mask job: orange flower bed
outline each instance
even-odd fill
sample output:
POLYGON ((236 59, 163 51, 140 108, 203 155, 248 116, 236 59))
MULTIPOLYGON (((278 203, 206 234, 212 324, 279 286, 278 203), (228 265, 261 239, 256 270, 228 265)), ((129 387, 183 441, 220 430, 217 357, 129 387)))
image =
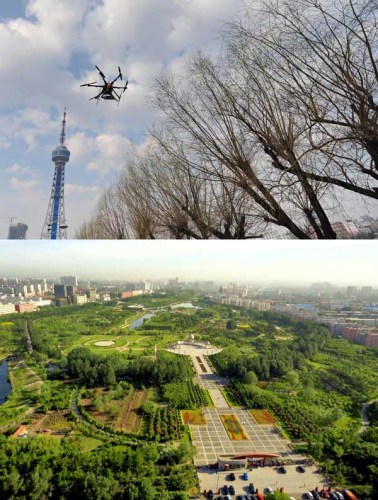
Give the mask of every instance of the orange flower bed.
POLYGON ((251 415, 257 424, 264 425, 264 424, 268 425, 275 425, 278 423, 274 416, 267 410, 261 410, 255 409, 257 410, 251 410, 249 411, 251 415))
POLYGON ((186 410, 181 412, 182 417, 184 424, 197 425, 205 425, 206 421, 204 416, 201 410, 186 410))
POLYGON ((249 440, 248 436, 243 429, 240 423, 235 415, 219 415, 222 421, 226 431, 231 441, 232 440, 249 440))

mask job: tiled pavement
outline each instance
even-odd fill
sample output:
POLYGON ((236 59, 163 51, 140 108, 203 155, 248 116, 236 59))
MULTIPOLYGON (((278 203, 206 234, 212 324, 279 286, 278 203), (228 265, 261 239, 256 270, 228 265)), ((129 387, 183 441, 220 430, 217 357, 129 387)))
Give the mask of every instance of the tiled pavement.
POLYGON ((192 425, 191 430, 196 450, 195 465, 205 465, 216 462, 218 455, 242 453, 243 452, 257 452, 257 451, 280 454, 290 451, 287 441, 278 434, 273 425, 260 425, 256 424, 246 409, 240 408, 207 408, 203 410, 206 421, 206 425, 192 425), (231 441, 220 418, 223 414, 235 415, 238 419, 249 439, 244 441, 231 441))

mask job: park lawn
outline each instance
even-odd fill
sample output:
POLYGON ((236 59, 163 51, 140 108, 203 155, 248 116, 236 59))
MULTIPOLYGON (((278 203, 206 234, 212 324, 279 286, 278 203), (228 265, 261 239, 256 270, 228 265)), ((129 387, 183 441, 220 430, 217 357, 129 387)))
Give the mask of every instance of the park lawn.
POLYGON ((8 362, 9 374, 9 380, 11 383, 13 390, 18 390, 30 392, 39 391, 41 386, 43 382, 33 370, 22 360, 11 360, 8 362))
POLYGON ((262 425, 275 425, 278 423, 276 419, 268 410, 255 409, 253 410, 249 410, 249 412, 257 424, 262 425))
POLYGON ((236 416, 234 415, 220 415, 221 420, 230 439, 230 440, 235 441, 249 440, 248 436, 245 432, 236 416))
POLYGON ((181 413, 182 419, 184 423, 184 424, 197 425, 206 425, 206 420, 202 411, 202 410, 197 409, 199 410, 182 410, 181 413))
POLYGON ((8 357, 12 353, 16 351, 17 345, 17 341, 13 329, 14 323, 7 321, 3 321, 5 322, 0 322, 0 363, 3 358, 8 357))
POLYGON ((69 439, 70 443, 74 446, 78 448, 80 452, 85 453, 93 450, 103 445, 104 442, 101 440, 96 438, 79 435, 74 435, 76 436, 70 436, 69 439))

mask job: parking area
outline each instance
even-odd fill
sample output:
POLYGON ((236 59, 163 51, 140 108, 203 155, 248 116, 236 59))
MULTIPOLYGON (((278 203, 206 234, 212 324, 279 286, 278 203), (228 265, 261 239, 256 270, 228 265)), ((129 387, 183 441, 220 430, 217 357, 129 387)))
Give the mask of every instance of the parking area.
POLYGON ((274 453, 280 455, 284 455, 290 452, 289 443, 283 438, 282 438, 273 425, 260 425, 256 424, 247 410, 242 408, 207 408, 203 410, 207 425, 192 426, 191 431, 196 449, 196 455, 194 461, 197 466, 207 465, 211 463, 216 463, 219 455, 227 455, 246 452, 255 452, 274 453), (224 414, 236 416, 249 440, 234 441, 230 439, 219 416, 224 414))
POLYGON ((220 488, 227 483, 228 487, 232 484, 235 490, 235 495, 230 497, 234 498, 238 495, 249 494, 248 486, 251 482, 262 493, 265 487, 270 487, 274 490, 282 488, 285 493, 296 499, 301 499, 303 494, 316 488, 322 489, 324 484, 322 476, 315 472, 316 466, 307 467, 304 473, 297 472, 295 465, 286 466, 287 474, 278 473, 275 467, 261 467, 248 471, 249 479, 244 481, 241 476, 247 469, 241 469, 234 471, 235 477, 234 481, 229 481, 229 472, 211 470, 202 468, 198 469, 198 474, 201 492, 212 490, 216 496, 220 488))

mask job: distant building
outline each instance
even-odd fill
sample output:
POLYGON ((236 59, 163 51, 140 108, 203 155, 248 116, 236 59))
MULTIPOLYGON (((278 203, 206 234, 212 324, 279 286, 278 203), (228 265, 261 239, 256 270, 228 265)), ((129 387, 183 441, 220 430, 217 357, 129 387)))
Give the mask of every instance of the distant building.
POLYGON ((64 276, 60 277, 60 283, 64 285, 73 286, 78 286, 78 280, 77 276, 64 276))
POLYGON ((19 313, 32 312, 36 310, 36 304, 32 302, 30 303, 19 303, 15 304, 15 311, 19 313))
POLYGON ((68 285, 67 284, 66 289, 67 296, 72 297, 76 294, 76 286, 68 285))
POLYGON ((240 286, 233 284, 229 285, 220 287, 219 290, 220 295, 228 297, 237 297, 242 298, 247 296, 248 292, 248 288, 245 286, 240 286))
POLYGON ((0 315, 6 314, 10 314, 15 313, 15 305, 11 303, 7 304, 1 304, 0 302, 0 315))
POLYGON ((143 295, 145 291, 141 290, 129 290, 127 291, 123 291, 118 293, 118 297, 121 298, 130 298, 136 296, 143 295))
POLYGON ((65 285, 54 284, 54 293, 55 299, 59 299, 67 297, 67 289, 65 285))
POLYGON ((220 296, 211 299, 211 301, 216 303, 220 303, 224 305, 233 305, 238 307, 242 307, 248 309, 256 309, 260 311, 269 311, 271 307, 271 302, 269 301, 256 300, 246 299, 235 297, 228 297, 220 296))
POLYGON ((90 289, 85 291, 85 294, 88 300, 88 302, 95 302, 97 299, 97 290, 95 289, 90 289))
POLYGON ((105 302, 107 302, 111 301, 111 295, 108 293, 104 293, 100 295, 100 299, 105 302))
POLYGON ((40 299, 38 300, 34 300, 32 301, 38 308, 52 305, 52 300, 48 299, 40 299))
POLYGON ((332 224, 332 228, 335 232, 337 236, 338 239, 348 239, 356 237, 359 232, 359 229, 355 223, 351 221, 347 221, 345 222, 337 222, 332 224))
POLYGON ((373 332, 366 333, 364 344, 365 346, 370 347, 378 347, 378 333, 377 330, 374 334, 373 332))
POLYGON ((72 299, 72 303, 76 305, 81 305, 86 304, 88 300, 86 295, 74 295, 72 299))
POLYGON ((348 286, 346 289, 346 293, 348 297, 357 296, 357 286, 348 286))
POLYGON ((362 286, 361 289, 361 297, 370 297, 372 294, 372 287, 370 286, 362 286))
POLYGON ((18 224, 11 224, 9 228, 8 237, 9 240, 15 240, 26 239, 27 229, 28 231, 28 227, 26 224, 20 223, 16 223, 18 224))

